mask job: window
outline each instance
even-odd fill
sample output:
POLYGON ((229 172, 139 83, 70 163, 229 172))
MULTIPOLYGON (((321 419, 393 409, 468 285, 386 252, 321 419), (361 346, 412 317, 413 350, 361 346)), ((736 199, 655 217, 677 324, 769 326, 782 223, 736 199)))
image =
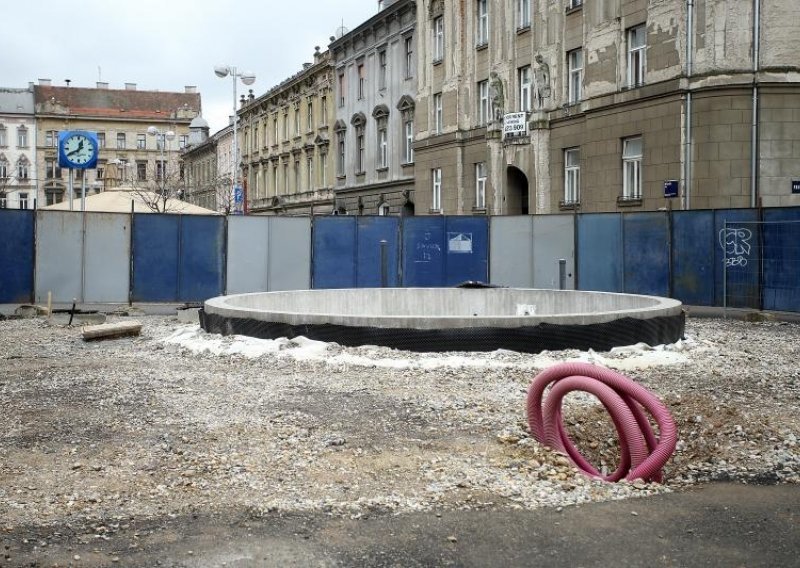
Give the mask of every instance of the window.
POLYGON ((478 124, 483 125, 487 124, 491 115, 490 111, 489 82, 487 79, 478 83, 478 124))
POLYGON ((299 136, 301 132, 300 108, 295 108, 294 113, 294 132, 295 136, 299 136))
POLYGON ((477 31, 476 44, 480 47, 488 44, 489 25, 488 8, 488 0, 477 0, 477 31))
POLYGON ((7 132, 5 126, 0 125, 0 147, 6 147, 7 145, 7 132))
POLYGON ((28 193, 24 193, 22 192, 18 194, 19 196, 19 209, 28 209, 28 193))
POLYGON ((364 128, 365 127, 361 126, 356 129, 357 158, 356 163, 356 173, 363 173, 365 170, 365 164, 364 157, 365 153, 364 138, 364 128))
POLYGON ((345 103, 345 76, 344 72, 340 72, 338 76, 339 101, 339 108, 344 107, 345 103))
POLYGON ((126 137, 125 133, 118 133, 117 136, 117 149, 125 149, 126 147, 126 137))
POLYGON ((365 95, 366 83, 366 74, 365 67, 363 63, 362 63, 357 66, 358 81, 358 85, 357 98, 360 100, 364 99, 365 95))
POLYGON ((283 167, 283 182, 284 180, 283 187, 283 194, 288 196, 289 192, 289 166, 288 162, 284 162, 283 167))
POLYGON ((137 161, 136 165, 137 169, 137 181, 147 181, 147 163, 143 161, 137 161))
POLYGON ((443 108, 442 93, 437 93, 433 95, 434 110, 434 130, 436 134, 441 134, 443 131, 443 108))
POLYGON ((98 132, 97 135, 98 142, 98 146, 101 150, 102 149, 106 147, 106 140, 105 133, 103 132, 98 132))
POLYGON ((583 68, 583 56, 582 49, 571 50, 567 55, 568 75, 568 103, 573 104, 579 102, 582 96, 583 68))
POLYGON ((46 158, 45 161, 46 173, 45 175, 46 179, 58 179, 62 177, 61 169, 58 165, 58 160, 55 158, 46 158))
POLYGON ((321 184, 322 188, 327 187, 328 181, 328 158, 327 153, 320 153, 321 171, 321 184))
POLYGON ((278 116, 276 113, 273 117, 273 144, 277 145, 279 141, 279 123, 278 116))
POLYGON ((432 204, 431 209, 434 211, 441 211, 441 195, 442 173, 441 168, 436 168, 432 170, 432 204))
POLYGON ((28 180, 28 163, 20 161, 17 165, 17 180, 28 180))
POLYGON ((57 147, 58 143, 58 131, 48 130, 45 134, 45 147, 57 147))
POLYGON ((381 216, 386 216, 390 215, 390 206, 387 202, 383 202, 379 205, 378 210, 378 215, 381 216))
POLYGON ((382 119, 378 125, 378 168, 388 168, 388 140, 387 123, 386 119, 382 119))
POLYGON ((379 89, 383 90, 386 88, 387 72, 387 54, 386 50, 381 50, 378 55, 379 63, 379 89))
POLYGON ((179 140, 179 148, 182 149, 186 148, 188 146, 189 136, 187 135, 180 135, 179 140))
POLYGON ((294 162, 295 193, 300 193, 301 189, 301 178, 300 163, 299 159, 294 162))
POLYGON ((583 0, 567 0, 567 11, 571 10, 576 9, 582 6, 583 2, 583 0))
POLYGON ((642 195, 642 168, 643 142, 641 137, 628 138, 623 140, 623 199, 641 199, 642 195))
POLYGON ((526 66, 518 69, 519 97, 519 105, 520 111, 530 112, 532 108, 532 81, 531 66, 526 66))
POLYGON ((101 182, 104 180, 105 176, 105 161, 98 161, 98 164, 96 170, 96 177, 97 181, 101 182))
POLYGON ((278 165, 276 162, 273 167, 273 181, 272 188, 273 186, 274 195, 279 195, 279 172, 278 165))
POLYGON ((572 148, 564 150, 565 177, 564 182, 564 203, 568 205, 578 203, 580 199, 580 148, 572 148))
POLYGON ((345 166, 346 148, 345 141, 346 143, 346 136, 344 130, 338 134, 338 149, 337 172, 337 176, 345 176, 346 174, 345 166))
POLYGON ((410 164, 414 162, 413 149, 413 140, 414 136, 413 131, 413 121, 407 120, 404 124, 404 130, 405 144, 404 161, 406 164, 410 164))
POLYGON ((283 117, 283 140, 286 141, 289 139, 289 120, 288 109, 284 110, 283 117))
POLYGON ((7 207, 7 199, 4 194, 1 196, 0 197, 0 209, 6 209, 7 207))
POLYGON ((636 87, 644 84, 646 65, 646 25, 641 25, 630 29, 627 32, 628 53, 627 56, 628 78, 627 76, 628 87, 636 87))
MULTIPOLYGON (((146 135, 144 134, 137 134, 137 149, 146 149, 146 135)), ((157 138, 157 144, 158 145, 160 150, 160 144, 158 144, 159 140, 157 138)))
POLYGON ((321 100, 320 107, 321 105, 321 125, 325 126, 328 121, 327 100, 327 96, 322 96, 320 100, 321 100))
POLYGON ((438 16, 433 21, 434 48, 433 59, 433 63, 441 62, 444 57, 444 16, 438 16))
POLYGON ((405 76, 407 79, 413 76, 413 37, 406 37, 404 41, 405 57, 405 76))
POLYGON ((314 110, 313 101, 310 97, 307 101, 307 131, 312 131, 314 127, 314 110))
POLYGON ((309 190, 313 189, 314 185, 313 159, 313 155, 309 155, 307 158, 307 173, 306 171, 308 187, 309 190))
POLYGON ((0 161, 0 180, 4 180, 8 178, 8 163, 4 161, 0 161))
POLYGON ((28 148, 28 132, 26 127, 22 126, 17 129, 17 146, 20 148, 28 148))
POLYGON ((480 162, 475 164, 476 185, 475 208, 478 209, 485 209, 486 205, 485 195, 486 193, 486 167, 485 162, 480 162))
POLYGON ((516 0, 517 4, 517 29, 519 30, 529 28, 531 24, 531 0, 516 0))

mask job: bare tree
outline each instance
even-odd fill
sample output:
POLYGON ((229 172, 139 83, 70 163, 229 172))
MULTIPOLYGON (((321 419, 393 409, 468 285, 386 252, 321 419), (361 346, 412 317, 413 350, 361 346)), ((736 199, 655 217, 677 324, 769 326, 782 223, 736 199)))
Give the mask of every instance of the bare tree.
POLYGON ((12 190, 14 185, 15 177, 11 176, 7 176, 3 177, 0 177, 0 199, 5 199, 8 197, 8 193, 12 190))
POLYGON ((231 190, 231 181, 229 175, 220 175, 214 178, 192 183, 187 183, 185 190, 185 199, 189 202, 199 206, 210 208, 225 215, 229 215, 233 213, 235 209, 235 202, 231 190))
POLYGON ((130 186, 134 195, 152 211, 156 213, 166 213, 181 210, 177 200, 182 200, 184 195, 185 183, 177 169, 170 170, 168 162, 164 162, 163 170, 156 164, 148 163, 145 171, 145 175, 140 177, 138 172, 134 173, 130 181, 130 186))

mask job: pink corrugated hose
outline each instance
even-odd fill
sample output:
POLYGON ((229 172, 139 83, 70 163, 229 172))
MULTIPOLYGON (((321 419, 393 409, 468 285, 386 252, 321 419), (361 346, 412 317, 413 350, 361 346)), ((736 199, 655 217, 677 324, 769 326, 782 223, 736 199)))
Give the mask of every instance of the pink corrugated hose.
POLYGON ((673 453, 677 442, 677 430, 674 420, 665 405, 653 394, 627 377, 608 369, 582 363, 562 363, 545 370, 535 377, 527 392, 527 413, 530 430, 536 440, 565 455, 586 475, 613 482, 623 479, 662 482, 663 478, 662 469, 673 453), (616 471, 605 477, 580 454, 567 433, 562 420, 562 403, 564 396, 573 391, 587 392, 598 398, 610 414, 619 436, 620 446, 620 464, 616 471), (658 426, 660 437, 656 437, 645 410, 650 414, 658 426), (552 384, 545 400, 544 390, 552 384))

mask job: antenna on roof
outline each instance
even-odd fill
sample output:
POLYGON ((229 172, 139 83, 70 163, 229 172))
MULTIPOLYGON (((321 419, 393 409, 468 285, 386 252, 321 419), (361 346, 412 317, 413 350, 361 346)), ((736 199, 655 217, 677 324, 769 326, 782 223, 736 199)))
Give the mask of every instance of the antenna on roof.
POLYGON ((338 39, 342 37, 346 34, 347 34, 349 30, 344 26, 344 21, 342 18, 342 23, 340 27, 337 28, 336 33, 336 38, 338 39))
POLYGON ((97 70, 98 68, 98 82, 102 82, 102 73, 101 66, 98 65, 97 70))

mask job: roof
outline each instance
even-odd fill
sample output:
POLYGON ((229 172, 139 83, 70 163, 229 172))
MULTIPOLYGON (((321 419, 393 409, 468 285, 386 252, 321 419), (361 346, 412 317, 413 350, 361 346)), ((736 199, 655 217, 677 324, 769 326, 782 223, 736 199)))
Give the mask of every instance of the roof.
POLYGON ((21 114, 34 115, 34 98, 31 89, 20 89, 0 88, 0 114, 21 114))
POLYGON ((123 90, 70 87, 60 87, 37 85, 34 88, 36 110, 40 113, 48 113, 48 103, 67 108, 70 114, 102 118, 130 118, 156 120, 163 120, 167 118, 176 118, 176 114, 179 109, 193 111, 193 115, 201 112, 201 97, 199 93, 184 93, 153 91, 123 90))
MULTIPOLYGON (((86 195, 86 212, 131 213, 131 203, 133 203, 135 213, 155 213, 142 198, 140 190, 134 190, 130 188, 114 188, 92 195, 86 195)), ((210 215, 219 215, 218 212, 198 206, 170 197, 167 202, 166 213, 171 214, 210 215)), ((69 199, 65 200, 57 204, 39 208, 43 210, 70 210, 69 199)), ((73 201, 73 210, 81 212, 81 199, 76 197, 73 201)))

